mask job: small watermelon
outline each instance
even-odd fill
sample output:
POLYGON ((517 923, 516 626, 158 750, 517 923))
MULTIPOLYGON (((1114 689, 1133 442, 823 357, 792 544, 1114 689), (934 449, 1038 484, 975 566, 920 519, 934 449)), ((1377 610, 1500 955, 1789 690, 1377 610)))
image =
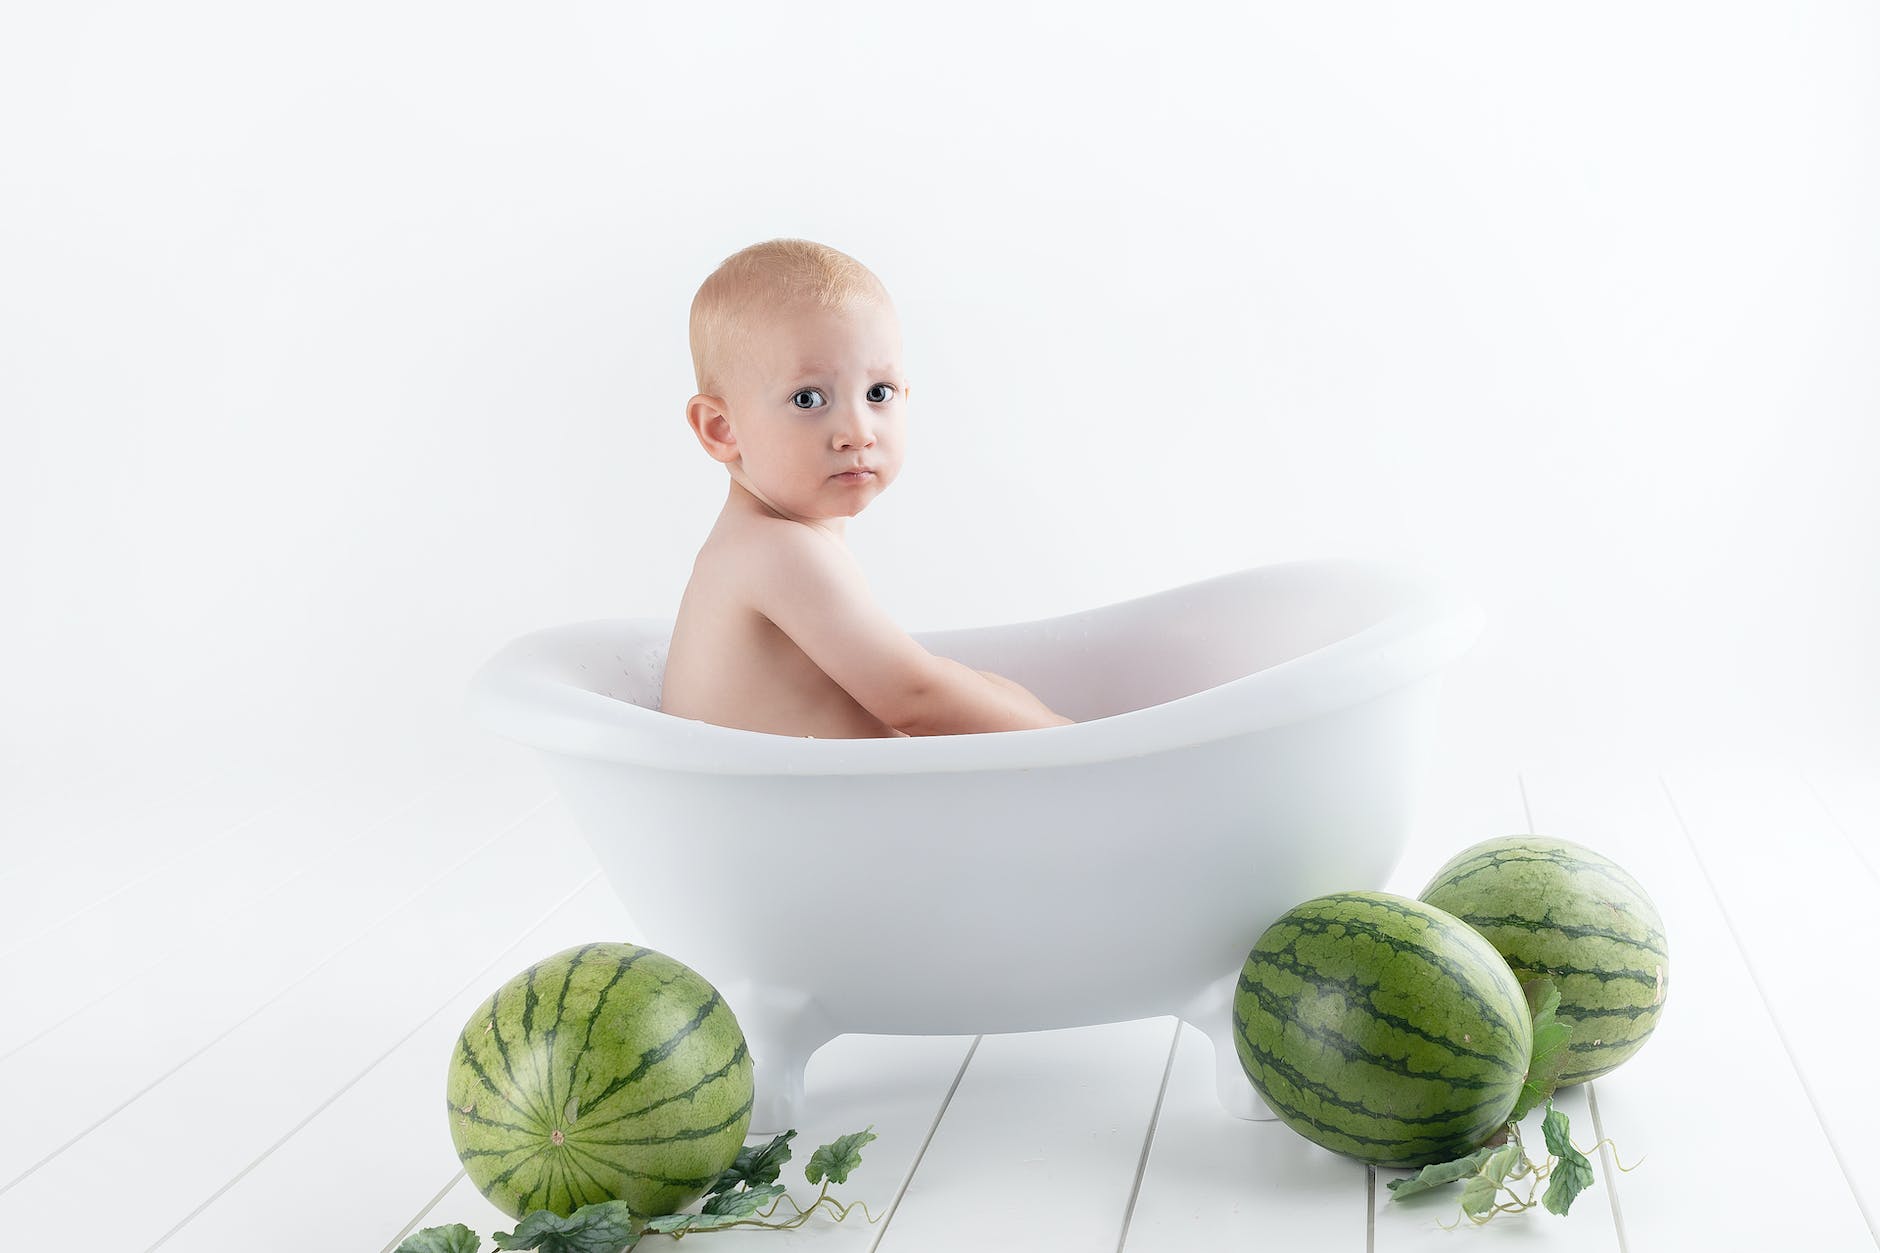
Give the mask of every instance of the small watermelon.
POLYGON ((1489 940, 1523 982, 1543 975, 1551 977, 1561 993, 1556 1019, 1571 1030, 1567 1063, 1558 1086, 1570 1086, 1609 1072, 1640 1049, 1659 1021, 1668 988, 1668 953, 1661 915, 1638 882, 1616 863, 1588 848, 1564 840, 1528 835, 1492 839, 1469 847, 1438 870, 1419 898, 1461 918, 1489 940))
POLYGON ((1246 959, 1233 1003, 1236 1046, 1243 1069, 1268 1106, 1292 1129, 1326 1149, 1382 1166, 1413 1167, 1455 1159, 1474 1150, 1508 1119, 1526 1076, 1533 1026, 1521 987, 1507 964, 1479 934, 1439 908, 1388 893, 1351 890, 1316 898, 1288 910, 1261 935, 1246 959))
POLYGON ((585 1204, 620 1199, 643 1218, 675 1213, 695 1201, 737 1160, 753 1109, 753 1061, 734 1013, 710 984, 690 968, 654 950, 625 943, 590 943, 549 956, 512 978, 479 1007, 464 1027, 450 1061, 447 1090, 452 1139, 469 1177, 490 1201, 513 1218, 544 1208, 564 1217, 585 1204))

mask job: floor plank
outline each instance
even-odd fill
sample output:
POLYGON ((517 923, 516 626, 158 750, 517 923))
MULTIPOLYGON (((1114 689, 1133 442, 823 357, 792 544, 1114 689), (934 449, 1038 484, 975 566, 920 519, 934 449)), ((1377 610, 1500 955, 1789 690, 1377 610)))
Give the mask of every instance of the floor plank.
POLYGON ((1360 1253, 1367 1248, 1366 1196, 1368 1179, 1364 1164, 1320 1149, 1277 1120, 1246 1121, 1224 1111, 1216 1092, 1213 1044, 1199 1029, 1183 1023, 1144 1174, 1122 1248, 1132 1253, 1233 1253, 1252 1248, 1309 1249, 1326 1253, 1360 1253))
POLYGON ((1880 1076, 1874 1071, 1871 1026, 1876 1016, 1870 998, 1850 988, 1846 965, 1823 955, 1859 954, 1869 949, 1877 884, 1848 837, 1798 772, 1786 767, 1688 770, 1666 775, 1664 785, 1690 848, 1721 904, 1726 923, 1744 949, 1752 975, 1872 1232, 1880 1209, 1880 1146, 1870 1133, 1875 1115, 1880 1114, 1880 1076))
POLYGON ((989 1244, 1013 1248, 1116 1249, 1127 1204, 1135 1185, 1145 1139, 1166 1065, 1175 1022, 1167 1017, 1115 1024, 983 1037, 915 1175, 876 1247, 884 1253, 930 1253, 989 1244))
POLYGON ((549 802, 540 780, 481 773, 387 828, 384 839, 360 845, 285 886, 261 907, 227 920, 240 930, 206 942, 85 1011, 16 1054, 0 1075, 0 1099, 9 1111, 9 1135, 0 1141, 0 1212, 22 1238, 81 1202, 95 1178, 122 1180, 127 1221, 118 1234, 125 1246, 145 1246, 246 1163, 242 1150, 270 1144, 269 1128, 301 1105, 317 1104, 322 1076, 378 1042, 411 1009, 392 992, 421 998, 494 943, 499 950, 545 903, 594 868, 587 850, 553 834, 541 836, 517 819, 549 802))
MULTIPOLYGON (((1625 1164, 1638 1166, 1618 1186, 1623 1239, 1629 1249, 1687 1248, 1848 1250, 1874 1247, 1870 1234, 1727 922, 1685 840, 1659 777, 1590 763, 1557 763, 1522 775, 1537 831, 1585 845, 1619 862, 1641 882, 1663 915, 1670 953, 1665 1012, 1652 1038, 1632 1059, 1592 1083, 1601 1129, 1625 1164)), ((1602 1184, 1613 1176, 1609 1152, 1597 1173, 1602 1184)))

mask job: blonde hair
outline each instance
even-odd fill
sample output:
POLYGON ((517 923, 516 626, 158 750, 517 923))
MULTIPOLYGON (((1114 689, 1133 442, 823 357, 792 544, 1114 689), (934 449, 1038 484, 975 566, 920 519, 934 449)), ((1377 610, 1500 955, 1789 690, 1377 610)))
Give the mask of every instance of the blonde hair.
POLYGON ((890 304, 886 287, 868 267, 832 247, 802 239, 778 238, 751 245, 726 258, 698 289, 690 309, 689 337, 698 391, 721 396, 747 354, 757 325, 792 304, 807 303, 829 310, 872 301, 890 304))

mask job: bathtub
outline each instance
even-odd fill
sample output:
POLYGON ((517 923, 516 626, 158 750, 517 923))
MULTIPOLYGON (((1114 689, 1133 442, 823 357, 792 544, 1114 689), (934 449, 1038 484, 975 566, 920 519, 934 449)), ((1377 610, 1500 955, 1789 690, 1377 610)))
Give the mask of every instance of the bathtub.
POLYGON ((1485 622, 1479 607, 1409 567, 1330 559, 1256 567, 1067 616, 1007 625, 911 633, 928 651, 1013 678, 1077 724, 1009 733, 830 741, 725 728, 658 712, 671 619, 604 619, 537 630, 502 647, 471 680, 465 711, 479 728, 534 747, 646 944, 685 963, 713 983, 737 1015, 755 1063, 754 1136, 801 1125, 804 1066, 818 1047, 844 1033, 953 1034, 1024 1032, 1175 1015, 1211 1038, 1219 1099, 1240 1118, 1272 1118, 1242 1071, 1233 1041, 1232 994, 1248 949, 1273 919, 1296 903, 1333 890, 1382 887, 1403 850, 1433 737, 1441 670, 1471 647, 1485 622))

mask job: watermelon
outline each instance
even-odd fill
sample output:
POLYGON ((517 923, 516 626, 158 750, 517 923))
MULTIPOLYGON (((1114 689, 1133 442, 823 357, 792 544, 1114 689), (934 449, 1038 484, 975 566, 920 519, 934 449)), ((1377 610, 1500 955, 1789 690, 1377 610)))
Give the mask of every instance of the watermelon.
POLYGON ((470 1179, 493 1204, 513 1218, 544 1208, 564 1217, 586 1204, 620 1198, 639 1216, 674 1214, 698 1199, 736 1160, 752 1115, 754 1064, 733 1011, 706 980, 675 959, 635 944, 601 942, 563 950, 532 965, 499 988, 467 1021, 452 1053, 447 1088, 451 1137, 470 1179))
POLYGON ((1411 1167, 1447 1161, 1472 1153, 1508 1119, 1524 1082, 1531 1048, 1532 1020, 1520 985, 1506 963, 1479 933, 1440 909, 1401 896, 1375 891, 1346 891, 1318 897, 1288 910, 1259 937, 1245 961, 1232 1006, 1236 1047, 1244 1072, 1273 1112, 1295 1131, 1324 1148, 1380 1166, 1411 1167))
POLYGON ((1563 1088, 1607 1073, 1639 1051, 1659 1021, 1668 987, 1668 949, 1659 911, 1633 876, 1602 854, 1565 840, 1529 835, 1490 839, 1464 850, 1438 870, 1419 898, 1458 916, 1478 931, 1502 954, 1521 981, 1550 976, 1561 993, 1555 1019, 1571 1029, 1567 1064, 1558 1083, 1563 1088))

